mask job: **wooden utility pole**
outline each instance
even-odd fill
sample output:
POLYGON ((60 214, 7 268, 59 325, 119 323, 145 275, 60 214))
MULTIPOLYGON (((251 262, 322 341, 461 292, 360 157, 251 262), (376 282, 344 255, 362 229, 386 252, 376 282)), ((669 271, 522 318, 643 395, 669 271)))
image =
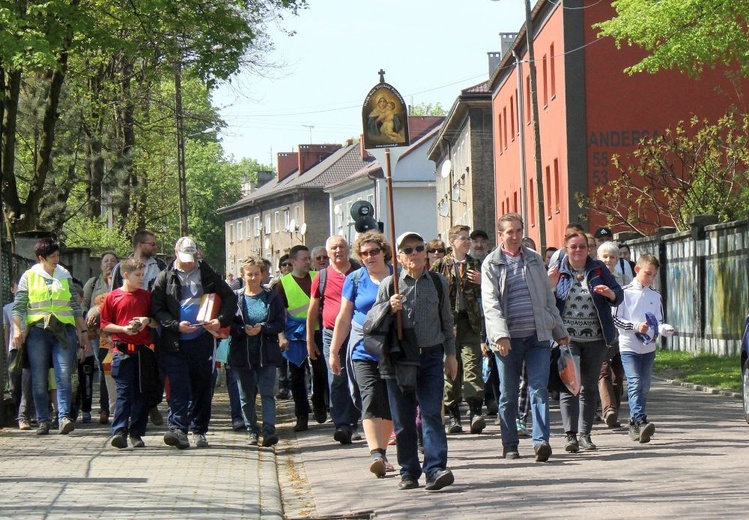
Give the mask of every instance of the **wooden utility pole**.
POLYGON ((182 59, 180 56, 175 65, 175 115, 177 150, 177 159, 179 190, 180 232, 180 236, 188 236, 187 206, 186 170, 185 147, 184 124, 183 114, 181 81, 182 73, 182 59))

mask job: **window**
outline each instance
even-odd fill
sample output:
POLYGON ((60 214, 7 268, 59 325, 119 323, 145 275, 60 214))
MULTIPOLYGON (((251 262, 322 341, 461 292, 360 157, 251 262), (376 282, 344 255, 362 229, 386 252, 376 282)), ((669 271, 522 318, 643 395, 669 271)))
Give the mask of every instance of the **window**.
POLYGON ((284 222, 284 230, 287 231, 292 232, 295 231, 291 229, 290 220, 290 213, 289 209, 285 209, 283 214, 284 222))
POLYGON ((255 216, 254 219, 254 235, 255 237, 259 237, 261 235, 261 231, 262 229, 260 216, 255 216))
POLYGON ((504 148, 507 149, 508 142, 507 139, 507 110, 505 106, 503 109, 503 120, 504 128, 503 126, 504 138, 504 148))
POLYGON ((503 134, 502 127, 503 129, 502 120, 502 116, 501 112, 498 116, 498 147, 500 154, 504 153, 502 152, 503 146, 502 147, 503 142, 503 134))
POLYGON ((243 239, 243 225, 241 220, 237 221, 236 225, 237 237, 237 242, 241 242, 243 239))
POLYGON ((234 226, 233 224, 230 224, 229 228, 228 241, 229 244, 233 244, 234 226))
POLYGON ((516 190, 513 195, 513 210, 514 212, 518 212, 518 193, 516 190))
POLYGON ((516 133, 515 130, 515 103, 512 95, 510 98, 510 130, 511 140, 514 141, 516 133))
POLYGON ((546 166, 545 171, 545 189, 546 209, 547 215, 550 216, 551 212, 551 170, 550 166, 546 166))
POLYGON ((351 216, 351 210, 353 203, 353 201, 348 201, 347 204, 347 210, 346 214, 347 216, 348 222, 354 222, 354 220, 351 216))
POLYGON ((543 103, 545 109, 548 104, 548 72, 547 57, 545 54, 542 59, 542 68, 543 90, 543 103))
POLYGON ((249 218, 247 218, 246 221, 246 229, 247 239, 250 239, 252 235, 252 231, 251 222, 249 218))
POLYGON ((551 99, 554 99, 556 95, 555 86, 555 55, 554 57, 555 50, 553 42, 550 47, 550 62, 549 66, 550 80, 550 91, 551 99))
POLYGON ((519 136, 520 126, 522 122, 520 119, 520 113, 522 109, 522 107, 520 103, 519 94, 517 89, 515 89, 515 96, 517 111, 517 115, 516 113, 517 119, 516 118, 517 131, 519 136))
POLYGON ((532 178, 529 182, 529 192, 530 220, 531 226, 535 226, 536 222, 535 221, 535 203, 534 190, 533 181, 532 178))
POLYGON ((531 98, 530 79, 529 75, 526 79, 526 99, 525 97, 526 105, 526 120, 527 124, 530 124, 532 119, 531 108, 531 98))
POLYGON ((274 230, 277 234, 280 230, 280 212, 275 210, 274 215, 274 230))
POLYGON ((367 201, 374 206, 374 195, 375 194, 371 193, 367 195, 367 201))
POLYGON ((270 213, 269 213, 265 215, 265 234, 270 234, 271 232, 271 217, 270 213))
POLYGON ((555 210, 557 213, 560 212, 560 195, 559 160, 555 157, 553 164, 554 173, 555 193, 555 210))

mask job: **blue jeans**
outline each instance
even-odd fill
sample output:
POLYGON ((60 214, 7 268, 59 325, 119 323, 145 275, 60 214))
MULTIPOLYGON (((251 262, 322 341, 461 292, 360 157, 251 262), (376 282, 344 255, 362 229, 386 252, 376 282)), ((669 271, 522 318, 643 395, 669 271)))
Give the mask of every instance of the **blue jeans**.
POLYGON ((235 372, 229 365, 225 365, 225 370, 227 390, 229 396, 230 406, 230 413, 232 422, 239 420, 243 420, 241 404, 238 386, 238 380, 235 372))
POLYGON ((125 355, 115 352, 112 359, 111 368, 112 376, 115 381, 117 391, 115 413, 111 429, 113 434, 120 432, 141 437, 145 435, 148 418, 149 408, 144 395, 140 392, 140 372, 138 355, 125 355))
MULTIPOLYGON (((348 345, 348 337, 340 349, 339 356, 341 367, 341 371, 339 375, 335 375, 331 370, 327 371, 330 399, 330 415, 337 429, 346 426, 355 427, 359 419, 360 414, 353 404, 349 390, 346 362, 346 358, 348 345)), ((331 341, 332 343, 333 330, 324 328, 322 332, 323 352, 323 356, 329 367, 331 341)))
POLYGON ((158 361, 164 375, 169 381, 170 395, 168 419, 170 429, 203 434, 207 432, 211 414, 211 405, 212 375, 215 367, 214 356, 214 343, 213 336, 206 332, 200 337, 190 340, 179 340, 179 350, 175 352, 157 349, 158 361))
POLYGON ((98 334, 97 337, 89 340, 96 362, 98 372, 99 386, 99 400, 100 412, 110 412, 109 407, 109 398, 102 363, 108 352, 108 349, 100 348, 100 340, 98 334))
POLYGON ((32 390, 38 423, 50 423, 49 402, 48 375, 51 361, 57 386, 57 393, 58 419, 65 417, 70 417, 70 412, 72 397, 72 376, 75 359, 78 348, 78 340, 73 326, 66 327, 69 337, 69 344, 65 348, 60 344, 59 340, 39 327, 33 326, 28 326, 28 333, 26 343, 32 379, 32 390))
POLYGON ((261 396, 262 416, 262 436, 270 435, 275 433, 275 423, 276 409, 274 391, 276 372, 276 366, 262 367, 254 366, 250 368, 236 368, 232 369, 236 377, 242 413, 247 431, 251 433, 260 433, 257 423, 256 397, 259 390, 261 396))
POLYGON ((630 413, 630 418, 633 423, 641 423, 647 421, 647 414, 646 410, 647 398, 650 390, 655 357, 655 351, 644 354, 639 354, 631 352, 620 352, 623 366, 627 381, 627 388, 630 413))
POLYGON ((499 373, 500 387, 499 414, 501 421, 502 442, 504 446, 517 446, 519 442, 516 424, 518 416, 518 396, 523 364, 525 362, 528 380, 528 394, 532 419, 532 441, 534 446, 544 441, 548 442, 550 435, 548 394, 547 390, 550 366, 551 351, 549 341, 540 342, 535 334, 526 338, 511 338, 511 349, 505 357, 495 353, 499 373))
POLYGON ((428 476, 447 467, 447 439, 441 416, 443 391, 444 391, 444 350, 441 346, 421 350, 417 379, 416 392, 402 393, 395 379, 387 379, 388 397, 396 435, 398 463, 401 467, 401 476, 411 476, 418 479, 422 473, 422 468, 419 463, 419 457, 416 426, 417 412, 417 405, 421 406, 424 454, 423 472, 428 476))

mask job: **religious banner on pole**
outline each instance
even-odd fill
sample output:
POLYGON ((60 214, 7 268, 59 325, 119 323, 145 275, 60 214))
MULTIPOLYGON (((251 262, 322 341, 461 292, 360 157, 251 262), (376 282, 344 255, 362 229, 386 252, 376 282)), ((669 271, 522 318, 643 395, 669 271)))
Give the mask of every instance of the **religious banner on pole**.
POLYGON ((362 111, 364 149, 404 147, 410 144, 407 109, 405 102, 396 89, 384 81, 384 70, 379 70, 380 82, 372 88, 365 99, 362 111))

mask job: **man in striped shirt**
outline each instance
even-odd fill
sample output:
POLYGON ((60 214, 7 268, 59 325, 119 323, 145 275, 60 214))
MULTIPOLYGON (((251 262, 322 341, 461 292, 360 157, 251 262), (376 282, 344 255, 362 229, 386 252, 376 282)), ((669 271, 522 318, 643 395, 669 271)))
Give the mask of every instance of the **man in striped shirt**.
POLYGON ((488 342, 496 358, 500 379, 500 400, 499 405, 504 459, 519 458, 516 422, 518 409, 518 394, 522 365, 526 363, 533 421, 532 439, 537 462, 546 462, 551 454, 547 384, 550 367, 550 339, 565 345, 570 340, 560 317, 541 256, 533 250, 522 246, 523 224, 521 216, 516 213, 502 215, 498 222, 499 245, 484 262, 482 268, 482 298, 488 342))

